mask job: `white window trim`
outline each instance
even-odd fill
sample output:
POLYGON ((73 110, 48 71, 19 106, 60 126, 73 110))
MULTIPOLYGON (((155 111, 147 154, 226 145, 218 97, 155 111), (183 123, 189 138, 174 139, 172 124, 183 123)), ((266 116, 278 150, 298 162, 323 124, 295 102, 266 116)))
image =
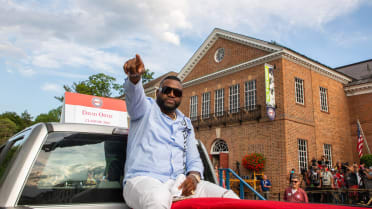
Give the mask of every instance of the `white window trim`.
POLYGON ((214 107, 215 105, 214 112, 215 116, 221 116, 223 115, 224 107, 224 89, 222 88, 220 89, 215 90, 215 103, 214 107), (218 110, 218 102, 221 98, 221 110, 218 110), (221 91, 221 97, 217 97, 219 96, 217 92, 218 92, 221 91))
POLYGON ((225 55, 225 49, 224 48, 220 48, 216 50, 214 57, 214 59, 216 63, 220 63, 223 59, 225 55), (223 55, 221 59, 219 60, 217 56, 222 50, 223 55))
POLYGON ((229 87, 229 113, 235 113, 239 112, 240 102, 240 85, 238 84, 236 84, 229 87), (236 103, 233 104, 232 98, 235 102, 236 99, 236 103), (232 106, 235 105, 235 107, 232 106), (233 91, 233 95, 232 93, 233 91))
POLYGON ((328 92, 327 88, 321 87, 319 88, 320 96, 320 107, 321 111, 328 112, 329 108, 328 107, 328 92))
POLYGON ((295 100, 297 104, 301 104, 303 105, 305 104, 304 89, 304 80, 300 78, 295 77, 295 100), (298 90, 297 86, 299 85, 301 84, 300 92, 298 92, 298 90), (302 98, 302 102, 298 100, 301 98, 300 97, 302 98), (297 82, 300 81, 301 81, 301 83, 297 82), (297 95, 300 94, 299 96, 297 95))
POLYGON ((202 94, 202 100, 201 115, 202 119, 206 119, 210 117, 210 112, 211 96, 211 92, 206 92, 202 94), (208 98, 206 98, 206 95, 208 95, 208 98))
POLYGON ((229 149, 227 144, 224 140, 220 139, 218 139, 212 144, 211 148, 211 152, 212 156, 214 154, 226 153, 229 153, 229 149), (219 148, 221 144, 222 145, 227 149, 224 152, 223 150, 221 151, 222 150, 215 151, 216 146, 219 146, 219 148))
POLYGON ((246 82, 245 83, 245 109, 248 110, 252 110, 256 109, 257 102, 256 85, 256 80, 250 80, 246 82), (249 84, 252 83, 252 89, 249 88, 249 84), (252 98, 250 97, 250 93, 253 93, 252 98))
POLYGON ((323 144, 323 153, 326 158, 327 156, 328 162, 329 160, 328 168, 332 168, 333 163, 332 158, 332 145, 330 144, 323 144))
POLYGON ((298 139, 298 146, 297 144, 298 150, 298 156, 299 170, 301 173, 301 169, 308 169, 308 161, 307 144, 307 140, 303 139, 298 139))
POLYGON ((191 96, 190 99, 190 119, 192 120, 196 120, 197 118, 197 109, 198 97, 196 94, 195 96, 191 96))

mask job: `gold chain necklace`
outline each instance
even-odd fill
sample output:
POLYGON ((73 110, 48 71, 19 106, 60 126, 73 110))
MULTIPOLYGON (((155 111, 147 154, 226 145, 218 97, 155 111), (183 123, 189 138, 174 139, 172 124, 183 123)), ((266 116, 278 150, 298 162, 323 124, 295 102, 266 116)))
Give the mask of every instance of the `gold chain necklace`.
POLYGON ((171 120, 176 120, 177 116, 177 115, 174 111, 171 118, 173 119, 171 120))

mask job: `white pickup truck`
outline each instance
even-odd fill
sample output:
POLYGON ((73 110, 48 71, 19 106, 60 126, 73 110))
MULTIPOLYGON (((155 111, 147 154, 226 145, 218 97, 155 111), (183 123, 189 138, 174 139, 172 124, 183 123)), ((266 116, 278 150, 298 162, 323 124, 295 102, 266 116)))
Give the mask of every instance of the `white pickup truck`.
MULTIPOLYGON (((128 130, 116 127, 80 124, 46 123, 40 123, 27 128, 9 139, 6 143, 0 146, 0 208, 120 208, 127 208, 122 196, 122 186, 128 130)), ((198 148, 205 168, 204 175, 205 179, 214 183, 217 182, 210 160, 203 144, 198 140, 198 148)))

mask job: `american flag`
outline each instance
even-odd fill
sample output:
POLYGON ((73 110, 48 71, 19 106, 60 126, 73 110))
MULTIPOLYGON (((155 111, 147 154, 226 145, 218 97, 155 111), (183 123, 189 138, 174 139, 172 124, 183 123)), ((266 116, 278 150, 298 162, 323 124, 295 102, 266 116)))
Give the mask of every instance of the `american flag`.
POLYGON ((363 145, 364 141, 363 137, 361 133, 361 129, 359 125, 359 123, 357 123, 357 134, 358 140, 357 145, 357 149, 359 156, 360 159, 363 155, 363 145))

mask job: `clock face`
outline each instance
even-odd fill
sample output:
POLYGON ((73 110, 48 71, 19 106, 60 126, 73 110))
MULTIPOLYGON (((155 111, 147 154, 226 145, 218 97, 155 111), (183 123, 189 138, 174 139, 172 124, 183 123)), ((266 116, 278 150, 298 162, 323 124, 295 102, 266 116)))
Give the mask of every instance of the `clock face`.
POLYGON ((215 60, 217 63, 221 62, 224 57, 224 48, 220 48, 216 51, 215 56, 215 60))

